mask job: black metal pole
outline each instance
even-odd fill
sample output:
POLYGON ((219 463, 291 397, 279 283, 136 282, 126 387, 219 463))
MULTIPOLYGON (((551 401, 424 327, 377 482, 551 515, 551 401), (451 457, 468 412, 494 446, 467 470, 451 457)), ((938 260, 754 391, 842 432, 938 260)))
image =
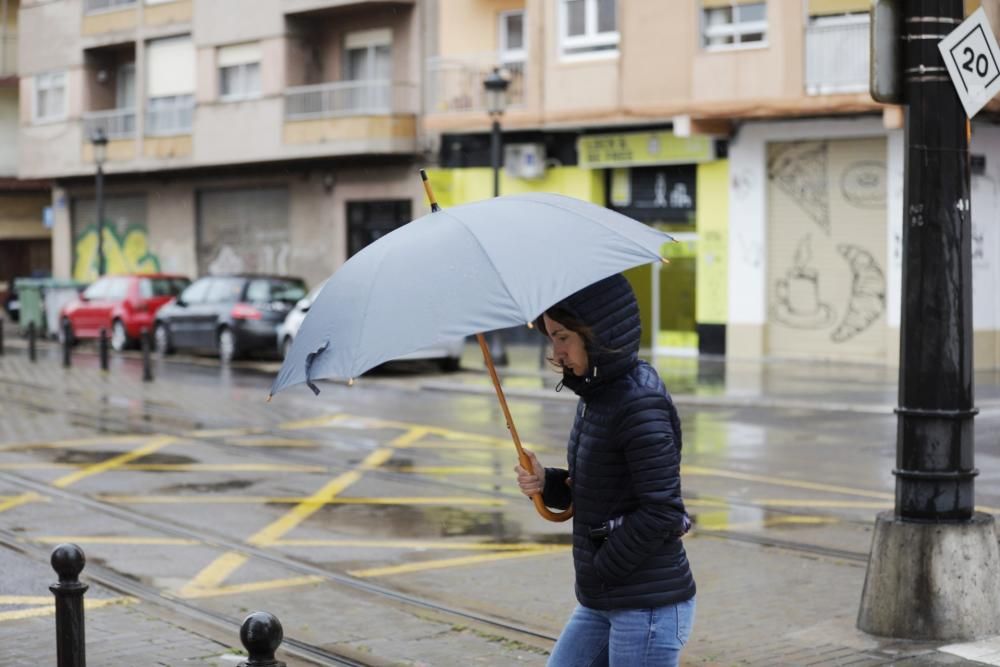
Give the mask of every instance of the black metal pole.
POLYGON ((144 382, 149 382, 153 381, 153 376, 151 362, 151 347, 150 334, 148 329, 142 329, 140 336, 142 359, 143 374, 142 378, 144 382))
POLYGON ((63 355, 63 367, 68 368, 72 365, 72 347, 73 343, 72 338, 72 329, 68 320, 64 320, 62 323, 63 337, 63 345, 62 349, 63 355))
POLYGON ((96 172, 96 182, 95 186, 97 227, 98 276, 104 276, 106 268, 104 249, 104 208, 103 185, 103 171, 101 163, 98 161, 96 172))
POLYGON ((491 145, 491 163, 493 171, 493 196, 498 197, 500 193, 500 179, 499 177, 501 165, 501 128, 498 115, 494 115, 492 122, 491 145))
POLYGON ((906 107, 901 340, 899 380, 895 513, 900 519, 923 521, 963 521, 971 518, 974 510, 974 445, 973 422, 975 414, 973 385, 970 172, 968 153, 969 122, 940 56, 937 43, 963 20, 963 0, 909 0, 903 3, 903 91, 906 107))
POLYGON ((248 660, 240 663, 237 667, 285 667, 285 662, 275 659, 275 653, 283 639, 283 629, 279 620, 273 615, 264 611, 258 611, 252 613, 245 618, 241 626, 240 635, 241 642, 248 652, 248 660))
POLYGON ((99 349, 100 367, 102 371, 107 371, 109 368, 109 348, 108 333, 106 328, 101 328, 99 334, 99 349))
POLYGON ((36 326, 34 321, 30 321, 27 327, 29 360, 33 362, 37 361, 36 326))
POLYGON ((0 319, 0 356, 4 355, 4 323, 2 319, 0 319))
POLYGON ((57 646, 57 667, 85 667, 84 597, 89 585, 80 582, 78 576, 84 567, 85 559, 83 551, 75 544, 61 544, 54 549, 51 556, 51 564, 59 577, 59 582, 48 587, 55 597, 56 634, 57 646))

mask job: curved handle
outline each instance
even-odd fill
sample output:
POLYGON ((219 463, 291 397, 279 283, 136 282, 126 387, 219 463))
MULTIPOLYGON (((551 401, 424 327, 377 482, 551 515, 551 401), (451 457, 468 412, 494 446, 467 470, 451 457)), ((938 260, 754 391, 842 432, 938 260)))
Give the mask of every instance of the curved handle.
MULTIPOLYGON (((574 516, 574 510, 572 503, 567 509, 560 512, 555 512, 549 509, 544 503, 542 495, 543 494, 539 493, 532 496, 531 498, 538 514, 544 518, 552 522, 563 522, 568 520, 574 516)), ((519 447, 519 460, 522 467, 526 470, 531 470, 532 468, 530 461, 519 447)))

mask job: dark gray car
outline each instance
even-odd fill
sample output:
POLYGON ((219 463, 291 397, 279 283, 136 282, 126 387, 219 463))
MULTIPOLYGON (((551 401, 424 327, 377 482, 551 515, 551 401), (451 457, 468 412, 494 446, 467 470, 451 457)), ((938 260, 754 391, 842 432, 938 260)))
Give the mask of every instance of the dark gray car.
POLYGON ((285 276, 250 275, 206 276, 194 282, 173 301, 164 306, 157 312, 154 333, 156 350, 164 354, 183 349, 212 351, 218 354, 221 361, 226 362, 255 351, 273 352, 276 330, 295 303, 307 294, 306 284, 300 279, 285 276))

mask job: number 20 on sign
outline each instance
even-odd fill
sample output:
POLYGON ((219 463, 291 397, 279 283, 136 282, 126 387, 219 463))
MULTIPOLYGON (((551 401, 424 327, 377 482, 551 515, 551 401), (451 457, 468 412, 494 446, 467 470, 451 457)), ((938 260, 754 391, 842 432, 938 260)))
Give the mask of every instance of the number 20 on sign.
POLYGON ((981 7, 939 43, 939 49, 952 81, 968 116, 973 117, 1000 89, 1000 49, 984 12, 981 7))

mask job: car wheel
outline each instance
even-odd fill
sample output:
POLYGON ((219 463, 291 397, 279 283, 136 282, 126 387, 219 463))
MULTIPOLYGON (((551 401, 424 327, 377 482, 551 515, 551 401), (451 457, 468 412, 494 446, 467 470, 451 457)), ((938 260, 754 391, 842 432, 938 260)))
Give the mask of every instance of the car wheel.
POLYGON ((448 373, 460 371, 460 357, 447 357, 439 360, 439 365, 441 370, 448 373))
POLYGON ((111 338, 110 340, 112 349, 117 352, 121 352, 125 350, 129 347, 130 341, 125 326, 121 320, 114 320, 112 325, 111 338))
POLYGON ((160 323, 155 325, 154 334, 154 347, 156 352, 161 355, 166 355, 172 353, 172 349, 169 330, 166 324, 160 323))
POLYGON ((68 336, 70 346, 75 345, 76 341, 71 322, 68 319, 64 318, 60 323, 57 333, 57 339, 60 345, 65 344, 68 336))
POLYGON ((222 363, 227 364, 235 359, 238 353, 236 337, 233 331, 228 327, 223 327, 219 330, 217 340, 218 346, 219 358, 222 363))
POLYGON ((281 353, 282 359, 286 359, 290 353, 293 341, 293 338, 290 336, 285 336, 282 342, 281 349, 281 353))

